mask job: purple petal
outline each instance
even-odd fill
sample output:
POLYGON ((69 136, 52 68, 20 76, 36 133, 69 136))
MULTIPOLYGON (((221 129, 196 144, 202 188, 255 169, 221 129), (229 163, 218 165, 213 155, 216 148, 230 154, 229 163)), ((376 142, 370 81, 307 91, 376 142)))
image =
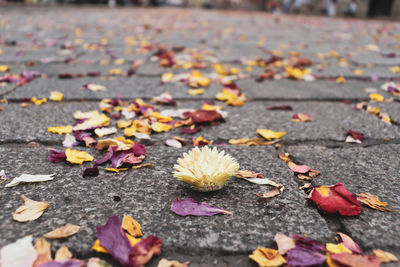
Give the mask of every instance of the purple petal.
POLYGON ((82 261, 74 259, 70 259, 72 260, 56 261, 50 261, 45 263, 41 265, 38 266, 40 267, 78 267, 85 266, 85 263, 82 261))
POLYGON ((211 216, 222 213, 223 214, 231 214, 230 212, 218 207, 213 207, 208 204, 204 202, 198 202, 192 198, 188 198, 181 200, 177 198, 175 198, 172 202, 171 207, 171 211, 172 211, 177 214, 183 216, 193 215, 194 216, 211 216))
POLYGON ((200 132, 202 130, 202 126, 197 127, 192 129, 190 128, 183 128, 179 131, 182 133, 187 134, 192 134, 200 132))
POLYGON ((131 261, 130 265, 133 267, 138 266, 143 266, 150 261, 152 256, 155 255, 160 255, 161 253, 162 240, 158 237, 154 236, 149 236, 146 238, 141 240, 137 243, 135 245, 132 249, 130 256, 131 261))
POLYGON ((315 252, 325 252, 326 250, 324 245, 315 240, 301 236, 301 235, 294 234, 293 236, 296 241, 296 245, 315 252))
POLYGON ((119 146, 110 146, 107 150, 106 154, 101 158, 95 161, 94 163, 97 165, 103 164, 104 163, 110 160, 113 156, 116 151, 117 151, 118 147, 119 146))
POLYGON ((121 265, 128 266, 130 262, 130 258, 129 257, 132 250, 132 247, 124 231, 121 227, 122 221, 118 216, 111 216, 108 220, 105 226, 98 225, 96 228, 97 230, 98 238, 102 247, 108 250, 115 260, 117 260, 121 265))
POLYGON ((97 166, 93 166, 95 167, 90 167, 85 169, 83 173, 83 177, 95 177, 99 175, 99 170, 97 166))
POLYGON ((146 152, 146 147, 143 145, 136 142, 132 147, 131 149, 132 151, 135 155, 136 156, 140 156, 145 154, 146 152))
POLYGON ((65 151, 61 151, 51 148, 48 149, 50 153, 48 156, 49 163, 50 162, 55 163, 65 161, 66 157, 65 151))
POLYGON ((298 267, 318 266, 324 264, 326 260, 326 256, 317 252, 295 245, 297 246, 287 252, 287 263, 289 266, 298 267))

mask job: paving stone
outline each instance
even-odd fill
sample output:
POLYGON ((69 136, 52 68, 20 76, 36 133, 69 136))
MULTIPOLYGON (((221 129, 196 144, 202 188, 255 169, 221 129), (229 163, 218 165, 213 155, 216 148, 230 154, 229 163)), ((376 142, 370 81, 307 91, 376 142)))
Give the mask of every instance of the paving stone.
MULTIPOLYGON (((139 221, 146 236, 152 234, 162 237, 165 248, 181 248, 192 251, 204 249, 232 252, 248 252, 260 245, 267 246, 274 246, 273 236, 278 232, 289 234, 294 233, 305 234, 323 241, 331 240, 333 234, 315 209, 307 203, 305 194, 299 190, 292 174, 276 156, 275 150, 270 147, 247 148, 243 147, 228 147, 222 148, 237 159, 243 169, 249 169, 261 172, 267 177, 285 185, 285 191, 279 196, 269 201, 256 198, 255 193, 264 191, 265 187, 233 179, 220 191, 213 193, 197 193, 181 182, 177 181, 171 174, 173 164, 185 149, 178 149, 154 146, 147 147, 146 162, 155 162, 155 167, 145 168, 118 173, 106 173, 102 170, 98 177, 82 178, 82 170, 92 164, 74 166, 67 163, 52 164, 47 161, 47 147, 32 148, 16 146, 0 146, 0 157, 9 178, 13 178, 22 173, 43 174, 56 173, 54 181, 31 184, 26 184, 11 188, 2 187, 0 191, 2 196, 0 202, 3 208, 1 215, 1 236, 0 247, 28 234, 38 237, 51 230, 67 223, 77 224, 82 227, 78 234, 62 241, 52 241, 54 248, 65 244, 77 257, 86 257, 90 252, 90 248, 96 237, 95 227, 99 224, 105 224, 108 217, 114 214, 120 215, 129 214, 139 221), (199 201, 205 201, 213 205, 221 206, 234 214, 229 216, 199 217, 181 217, 170 212, 170 202, 176 197, 182 198, 192 197, 199 201), (40 218, 32 222, 20 223, 12 221, 12 213, 22 202, 20 198, 21 193, 35 200, 47 200, 51 206, 40 218), (113 196, 120 196, 121 202, 113 202, 113 196)), ((97 157, 96 151, 88 151, 97 157)))
MULTIPOLYGON (((348 190, 355 193, 362 192, 367 192, 379 196, 380 200, 388 202, 390 208, 398 210, 400 203, 400 198, 396 191, 389 188, 398 188, 400 179, 398 168, 400 162, 398 156, 400 149, 400 145, 382 145, 365 148, 356 145, 351 147, 331 149, 319 146, 292 146, 286 150, 298 161, 318 170, 323 171, 321 175, 314 179, 314 183, 320 185, 331 185, 339 182, 343 182, 348 190)), ((396 253, 400 250, 400 224, 399 226, 400 215, 396 212, 381 212, 365 206, 360 216, 356 218, 341 218, 344 227, 349 234, 364 248, 370 250, 378 248, 396 253)))
MULTIPOLYGON (((200 135, 207 139, 226 142, 230 139, 247 138, 257 137, 256 129, 271 129, 275 131, 288 131, 283 138, 284 141, 292 142, 297 141, 324 140, 344 141, 346 137, 346 131, 350 129, 364 133, 366 138, 378 139, 385 138, 400 138, 400 132, 397 126, 388 124, 365 112, 356 110, 350 105, 340 103, 320 102, 279 102, 279 105, 291 105, 294 110, 292 112, 267 110, 267 107, 274 106, 278 103, 263 101, 247 102, 244 107, 227 107, 223 109, 229 112, 225 123, 204 127, 202 131, 194 135, 180 134, 179 129, 175 129, 170 132, 152 135, 154 141, 162 141, 177 135, 189 139, 200 135), (312 118, 312 122, 302 123, 290 122, 292 115, 298 112, 308 113, 312 118)), ((23 142, 39 140, 43 142, 62 142, 64 136, 46 132, 48 127, 72 124, 76 121, 71 117, 75 110, 88 111, 98 108, 98 102, 80 102, 54 103, 50 102, 39 106, 31 104, 26 109, 14 103, 3 106, 4 110, 0 119, 0 123, 7 126, 0 129, 0 142, 11 140, 23 142)), ((201 103, 194 101, 179 101, 177 108, 190 108, 197 109, 201 108, 201 103)), ((171 107, 163 107, 158 110, 171 109, 171 107)), ((113 119, 111 125, 116 124, 113 119)))

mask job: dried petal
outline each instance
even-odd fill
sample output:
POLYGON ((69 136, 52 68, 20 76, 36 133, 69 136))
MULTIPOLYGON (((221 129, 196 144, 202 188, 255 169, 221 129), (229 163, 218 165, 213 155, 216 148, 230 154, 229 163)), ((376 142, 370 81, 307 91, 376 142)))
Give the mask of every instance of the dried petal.
POLYGON ((64 94, 63 94, 60 92, 56 91, 52 91, 51 93, 50 91, 50 95, 49 99, 52 101, 54 101, 61 102, 63 98, 64 94))
POLYGON ((65 238, 73 235, 79 231, 80 227, 80 226, 70 224, 66 224, 68 225, 63 226, 45 234, 44 237, 50 239, 65 238))
POLYGON ((60 126, 48 127, 48 132, 60 134, 67 134, 72 133, 73 129, 73 127, 72 125, 69 125, 65 126, 60 126))
POLYGON ((95 177, 99 175, 99 170, 97 166, 93 166, 93 167, 86 168, 83 173, 83 177, 95 177))
POLYGON ((385 202, 380 202, 378 196, 373 195, 369 193, 363 192, 357 194, 357 199, 358 201, 363 203, 374 209, 376 209, 382 211, 387 211, 392 212, 395 210, 392 210, 385 208, 388 204, 385 202))
POLYGON ((372 255, 378 258, 380 263, 394 262, 398 262, 399 260, 395 255, 389 252, 388 252, 378 249, 375 250, 374 249, 372 255))
POLYGON ((158 263, 157 267, 188 267, 190 262, 188 261, 181 263, 175 260, 171 261, 165 258, 162 258, 158 263))
POLYGON ((33 265, 33 267, 39 266, 50 261, 52 261, 51 250, 51 244, 48 242, 43 238, 39 238, 36 242, 35 247, 36 253, 37 251, 37 256, 36 260, 33 265))
POLYGON ((56 252, 54 261, 62 261, 67 260, 72 258, 72 254, 68 249, 66 246, 61 246, 56 252))
POLYGON ((16 186, 21 183, 25 183, 40 182, 53 180, 55 174, 45 175, 35 175, 27 174, 23 174, 18 177, 14 178, 10 183, 5 186, 6 187, 11 187, 16 186))
POLYGON ((21 196, 21 197, 25 203, 16 210, 13 215, 13 219, 16 221, 21 222, 32 221, 40 217, 46 209, 50 206, 48 202, 46 201, 42 201, 40 202, 32 200, 28 198, 24 195, 21 196))
POLYGON ((87 264, 87 267, 112 267, 112 265, 103 260, 99 258, 91 257, 93 258, 90 258, 87 264))
POLYGON ((209 123, 217 121, 222 121, 224 120, 222 116, 219 112, 212 110, 198 110, 191 112, 187 112, 183 113, 183 116, 186 118, 190 118, 192 119, 194 123, 198 124, 209 123))
POLYGON ((288 166, 293 172, 298 173, 305 174, 303 173, 307 173, 312 169, 309 166, 305 165, 298 165, 290 161, 289 163, 288 161, 288 166))
POLYGON ((267 129, 257 129, 257 133, 263 137, 268 140, 275 139, 277 139, 281 137, 287 133, 285 132, 275 132, 271 130, 267 129))
POLYGON ((274 144, 278 142, 280 140, 266 141, 261 138, 243 138, 241 139, 231 139, 229 140, 229 144, 234 145, 238 145, 255 146, 265 146, 274 144))
POLYGON ((261 194, 256 194, 258 197, 266 199, 269 199, 274 197, 280 195, 281 192, 279 188, 274 188, 269 191, 261 194))
POLYGON ((340 232, 337 233, 337 234, 339 237, 338 243, 340 241, 343 245, 354 253, 361 254, 362 252, 361 248, 358 245, 358 244, 353 241, 352 238, 347 235, 340 232))
POLYGON ((213 207, 208 204, 204 202, 198 202, 192 198, 188 198, 181 200, 177 198, 175 198, 172 202, 171 207, 171 211, 172 211, 177 214, 183 216, 193 215, 194 216, 212 216, 218 214, 232 214, 232 213, 221 208, 217 207, 213 207))
POLYGON ((286 259, 289 266, 297 267, 301 267, 316 266, 322 265, 325 263, 326 259, 325 255, 322 254, 318 252, 299 246, 296 245, 296 247, 292 249, 287 252, 287 259, 286 259))
POLYGON ((258 247, 249 257, 251 259, 255 261, 261 267, 267 266, 271 267, 275 267, 280 266, 286 263, 286 261, 281 255, 278 250, 276 250, 268 248, 262 248, 258 247))

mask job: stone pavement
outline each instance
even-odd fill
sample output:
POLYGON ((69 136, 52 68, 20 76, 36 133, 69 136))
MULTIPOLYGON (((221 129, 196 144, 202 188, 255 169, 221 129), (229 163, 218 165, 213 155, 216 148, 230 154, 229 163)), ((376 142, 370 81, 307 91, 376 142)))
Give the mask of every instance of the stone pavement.
MULTIPOLYGON (((342 181, 350 192, 369 192, 388 202, 391 209, 399 209, 400 167, 400 98, 380 88, 387 81, 398 81, 400 72, 392 68, 400 64, 399 23, 309 17, 282 17, 256 13, 163 9, 122 9, 58 7, 44 8, 2 7, 0 18, 0 64, 11 68, 0 76, 37 71, 39 76, 23 85, 6 82, 0 83, 0 98, 9 102, 0 104, 0 168, 5 170, 9 180, 22 174, 56 174, 53 181, 21 185, 9 188, 0 185, 0 247, 32 233, 35 239, 51 230, 69 223, 82 226, 77 234, 66 239, 51 241, 54 250, 65 244, 76 258, 101 257, 116 266, 116 262, 106 255, 90 250, 96 238, 96 226, 105 224, 110 215, 131 215, 141 224, 145 235, 158 235, 163 241, 163 254, 150 261, 149 266, 155 266, 162 257, 191 262, 190 266, 257 266, 247 256, 259 246, 275 248, 274 235, 278 233, 306 235, 321 242, 334 242, 334 234, 339 231, 348 234, 366 251, 381 249, 400 255, 400 216, 398 212, 381 212, 364 206, 361 216, 350 218, 324 214, 306 200, 307 195, 298 188, 304 184, 277 156, 279 151, 273 146, 232 146, 227 142, 232 139, 257 137, 256 129, 269 129, 288 132, 279 142, 281 152, 288 152, 295 161, 321 171, 321 175, 313 179, 312 185, 332 185, 342 181), (201 109, 203 101, 212 102, 228 78, 232 78, 248 99, 243 106, 237 107, 218 102, 228 114, 224 123, 204 126, 201 132, 191 135, 183 134, 177 129, 151 135, 151 140, 138 140, 147 147, 146 162, 153 162, 155 166, 116 173, 106 172, 101 165, 99 177, 82 178, 82 171, 93 164, 73 165, 67 162, 49 163, 47 148, 63 149, 64 136, 47 132, 48 127, 75 123, 72 115, 76 110, 87 111, 97 109, 102 98, 129 100, 140 98, 148 102, 155 96, 168 91, 174 98, 177 106, 156 105, 157 110, 184 108, 201 109), (256 171, 286 187, 282 194, 270 200, 255 197, 266 187, 232 178, 222 190, 211 193, 197 193, 171 175, 172 168, 178 157, 193 147, 190 138, 200 136, 215 143, 236 158, 242 169, 256 171), (171 200, 188 197, 230 210, 233 215, 206 217, 180 217, 170 211, 171 200), (176 75, 192 72, 190 65, 182 66, 179 61, 204 63, 203 73, 213 78, 203 95, 189 95, 189 85, 180 82, 161 83, 162 74, 170 72, 176 75), (272 54, 290 62, 300 58, 311 59, 312 82, 305 78, 291 79, 280 66, 261 66, 256 59, 269 60, 272 54), (47 200, 51 206, 41 217, 32 222, 20 223, 12 220, 12 213, 22 204, 21 193, 35 200, 47 200), (161 47, 175 50, 175 65, 163 68, 154 53, 161 47), (355 104, 364 101, 391 117, 391 124, 364 110, 355 110, 355 104), (41 105, 29 103, 30 98, 48 98, 52 90, 65 94, 62 102, 49 101, 41 105), (362 144, 346 143, 347 129, 365 134, 362 144), (168 147, 164 143, 175 136, 189 140, 189 145, 180 148, 168 147), (241 70, 239 74, 225 75, 216 72, 215 63, 241 70), (312 122, 291 122, 292 115, 299 112, 310 114, 312 122), (83 84, 100 84, 106 87, 105 91, 81 90, 83 84), (271 70, 275 71, 273 80, 260 81, 260 75, 271 70), (289 104, 293 110, 271 110, 267 108, 289 104), (377 102, 369 98, 374 91, 386 100, 377 102), (340 85, 335 78, 344 75, 346 82, 340 85), (139 63, 134 75, 127 75, 128 71, 139 63), (113 201, 116 195, 122 200, 113 201)), ((92 148, 78 147, 98 159, 102 153, 92 148)), ((116 136, 124 135, 120 128, 116 136)), ((384 266, 399 266, 394 263, 384 266)))

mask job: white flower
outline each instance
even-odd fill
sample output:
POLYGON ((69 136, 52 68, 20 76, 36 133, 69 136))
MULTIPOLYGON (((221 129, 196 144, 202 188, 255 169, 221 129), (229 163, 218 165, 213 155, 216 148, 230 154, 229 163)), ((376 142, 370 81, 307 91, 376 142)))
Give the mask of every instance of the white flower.
POLYGON ((220 189, 230 178, 239 169, 239 165, 234 158, 224 152, 218 152, 217 148, 210 149, 209 147, 205 146, 200 149, 196 147, 187 153, 183 153, 183 158, 179 158, 177 161, 178 164, 174 165, 175 170, 172 174, 178 179, 191 185, 193 189, 204 192, 209 191, 214 191, 220 189))

